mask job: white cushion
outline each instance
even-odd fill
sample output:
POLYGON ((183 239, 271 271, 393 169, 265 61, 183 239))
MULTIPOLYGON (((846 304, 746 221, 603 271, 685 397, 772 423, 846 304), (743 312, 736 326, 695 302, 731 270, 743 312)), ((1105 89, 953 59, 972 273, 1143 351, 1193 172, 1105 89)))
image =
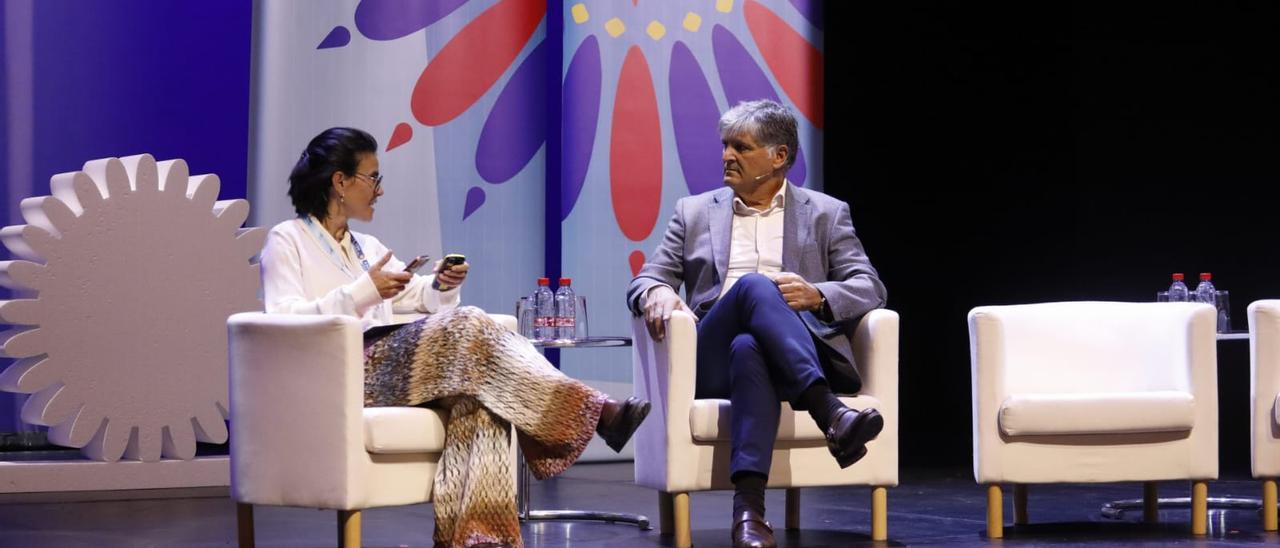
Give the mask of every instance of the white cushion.
MULTIPOLYGON (((731 440, 731 408, 730 401, 725 399, 699 399, 694 401, 690 411, 690 427, 693 440, 707 442, 731 440)), ((779 441, 825 441, 824 435, 806 411, 798 412, 794 411, 789 404, 784 402, 782 406, 777 437, 779 441)), ((881 404, 876 398, 866 395, 852 397, 839 397, 842 402, 853 409, 879 408, 881 404)))
POLYGON ((1190 431, 1194 421, 1194 399, 1191 394, 1178 391, 1152 391, 1146 392, 1045 394, 1026 394, 1011 396, 1004 400, 999 412, 999 426, 1006 435, 1047 435, 1163 432, 1190 431))
POLYGON ((364 439, 365 450, 370 453, 385 454, 438 452, 443 451, 445 436, 445 412, 441 410, 413 407, 373 407, 363 409, 364 439))

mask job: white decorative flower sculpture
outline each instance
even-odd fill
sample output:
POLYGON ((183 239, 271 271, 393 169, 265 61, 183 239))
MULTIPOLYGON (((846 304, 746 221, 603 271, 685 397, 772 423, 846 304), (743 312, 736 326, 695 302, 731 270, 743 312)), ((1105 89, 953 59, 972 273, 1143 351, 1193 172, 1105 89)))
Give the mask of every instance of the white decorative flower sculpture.
POLYGON ((29 198, 20 203, 26 225, 4 227, 0 239, 19 260, 0 262, 0 283, 15 290, 17 299, 0 302, 0 321, 14 326, 0 335, 2 355, 17 359, 0 374, 1 390, 32 394, 21 411, 24 422, 50 426, 49 437, 54 443, 79 448, 91 459, 112 461, 124 458, 148 461, 194 458, 197 441, 220 443, 227 441, 228 386, 226 318, 233 313, 259 309, 259 266, 252 263, 267 236, 263 228, 240 228, 250 211, 247 200, 217 201, 220 184, 216 175, 191 176, 183 159, 156 162, 149 154, 89 161, 81 171, 56 175, 51 180, 52 196, 29 198))

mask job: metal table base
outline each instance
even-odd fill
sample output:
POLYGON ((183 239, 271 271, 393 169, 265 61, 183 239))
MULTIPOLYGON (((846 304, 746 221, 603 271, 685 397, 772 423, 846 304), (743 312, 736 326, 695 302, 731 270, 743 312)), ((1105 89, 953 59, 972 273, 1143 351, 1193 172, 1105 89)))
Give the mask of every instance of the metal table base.
POLYGON ((642 515, 612 512, 573 510, 531 510, 530 475, 522 454, 519 455, 517 497, 518 516, 521 521, 571 520, 584 521, 600 521, 608 523, 618 523, 633 524, 646 531, 652 529, 649 519, 642 515))
MULTIPOLYGON (((522 453, 518 453, 518 464, 517 504, 519 520, 524 521, 563 520, 600 521, 608 523, 621 523, 637 525, 641 530, 652 530, 649 519, 643 515, 611 512, 576 510, 531 510, 530 475, 522 453)), ((570 339, 530 341, 535 346, 541 348, 594 348, 631 346, 630 337, 589 337, 584 339, 570 339)))
MULTIPOLYGON (((1260 511, 1262 507, 1262 500, 1253 498, 1218 497, 1208 497, 1207 502, 1208 508, 1212 510, 1232 510, 1239 509, 1260 511)), ((1123 519, 1123 514, 1129 510, 1141 510, 1144 506, 1144 499, 1125 499, 1105 503, 1101 509, 1102 517, 1109 519, 1123 519)), ((1157 498, 1157 508, 1164 509, 1189 509, 1191 505, 1191 497, 1157 498)))

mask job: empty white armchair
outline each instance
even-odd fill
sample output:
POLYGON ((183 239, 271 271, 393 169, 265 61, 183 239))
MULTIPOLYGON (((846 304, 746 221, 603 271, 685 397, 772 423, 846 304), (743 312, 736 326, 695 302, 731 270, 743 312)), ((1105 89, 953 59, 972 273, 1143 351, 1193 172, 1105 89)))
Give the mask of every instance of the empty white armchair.
POLYGON ((1252 434, 1252 473, 1254 478, 1262 480, 1262 506, 1264 531, 1277 531, 1277 479, 1280 475, 1280 300, 1263 300, 1252 303, 1248 308, 1251 357, 1251 412, 1250 427, 1252 434))
POLYGON ((971 352, 974 471, 976 481, 988 486, 987 536, 998 539, 1003 533, 1001 483, 1015 483, 1015 523, 1026 523, 1026 485, 1038 483, 1144 481, 1144 509, 1147 520, 1155 520, 1156 481, 1192 480, 1192 533, 1206 533, 1207 481, 1218 477, 1215 311, 1211 305, 1184 303, 1065 302, 974 308, 968 316, 971 352))
MULTIPOLYGON (((364 408, 364 367, 362 333, 358 319, 344 316, 243 313, 229 317, 231 471, 232 497, 237 501, 240 546, 253 546, 253 505, 297 506, 338 510, 340 546, 360 546, 360 509, 428 502, 431 498, 438 461, 444 445, 447 411, 415 407, 364 408)), ((515 329, 513 316, 493 317, 509 329, 515 329)))
MULTIPOLYGON (((678 310, 672 314, 664 341, 652 341, 641 317, 633 320, 633 377, 635 394, 653 402, 653 410, 635 435, 635 479, 637 484, 658 490, 662 533, 675 535, 675 546, 691 546, 689 492, 733 488, 729 478, 730 446, 730 404, 727 399, 694 399, 696 369, 697 337, 693 315, 678 310)), ((852 408, 876 408, 884 415, 884 429, 877 439, 867 444, 868 455, 847 469, 840 469, 827 447, 823 435, 807 413, 796 413, 784 402, 767 486, 787 489, 786 528, 799 527, 799 488, 812 486, 871 485, 872 539, 887 539, 887 488, 898 484, 898 313, 882 309, 869 312, 856 328, 854 343, 855 360, 863 377, 863 393, 840 399, 852 408)))

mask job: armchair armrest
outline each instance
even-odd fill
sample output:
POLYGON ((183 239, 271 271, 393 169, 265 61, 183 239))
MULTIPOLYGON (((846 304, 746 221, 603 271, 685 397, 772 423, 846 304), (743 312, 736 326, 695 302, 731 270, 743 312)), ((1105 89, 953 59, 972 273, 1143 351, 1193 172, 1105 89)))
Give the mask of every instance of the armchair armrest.
POLYGON ((361 327, 357 319, 345 316, 272 314, 256 313, 233 314, 228 320, 231 443, 233 496, 239 501, 263 504, 284 504, 278 493, 289 492, 289 504, 340 509, 345 501, 362 498, 363 487, 352 470, 369 459, 364 451, 362 418, 364 376, 361 327), (339 485, 337 493, 331 484, 316 486, 315 477, 328 477, 339 485))
POLYGON ((893 408, 887 410, 894 415, 897 415, 899 354, 899 316, 896 311, 885 309, 876 309, 869 312, 860 320, 853 334, 853 349, 855 361, 863 378, 862 392, 875 397, 893 408))
POLYGON ((696 373, 697 334, 693 315, 683 311, 674 311, 668 324, 665 340, 655 341, 650 337, 642 316, 632 319, 633 348, 633 390, 636 395, 649 400, 653 406, 648 418, 637 430, 635 447, 637 463, 646 463, 636 467, 636 478, 639 483, 652 486, 665 486, 668 462, 680 462, 669 458, 668 439, 692 440, 688 416, 694 400, 696 373))

